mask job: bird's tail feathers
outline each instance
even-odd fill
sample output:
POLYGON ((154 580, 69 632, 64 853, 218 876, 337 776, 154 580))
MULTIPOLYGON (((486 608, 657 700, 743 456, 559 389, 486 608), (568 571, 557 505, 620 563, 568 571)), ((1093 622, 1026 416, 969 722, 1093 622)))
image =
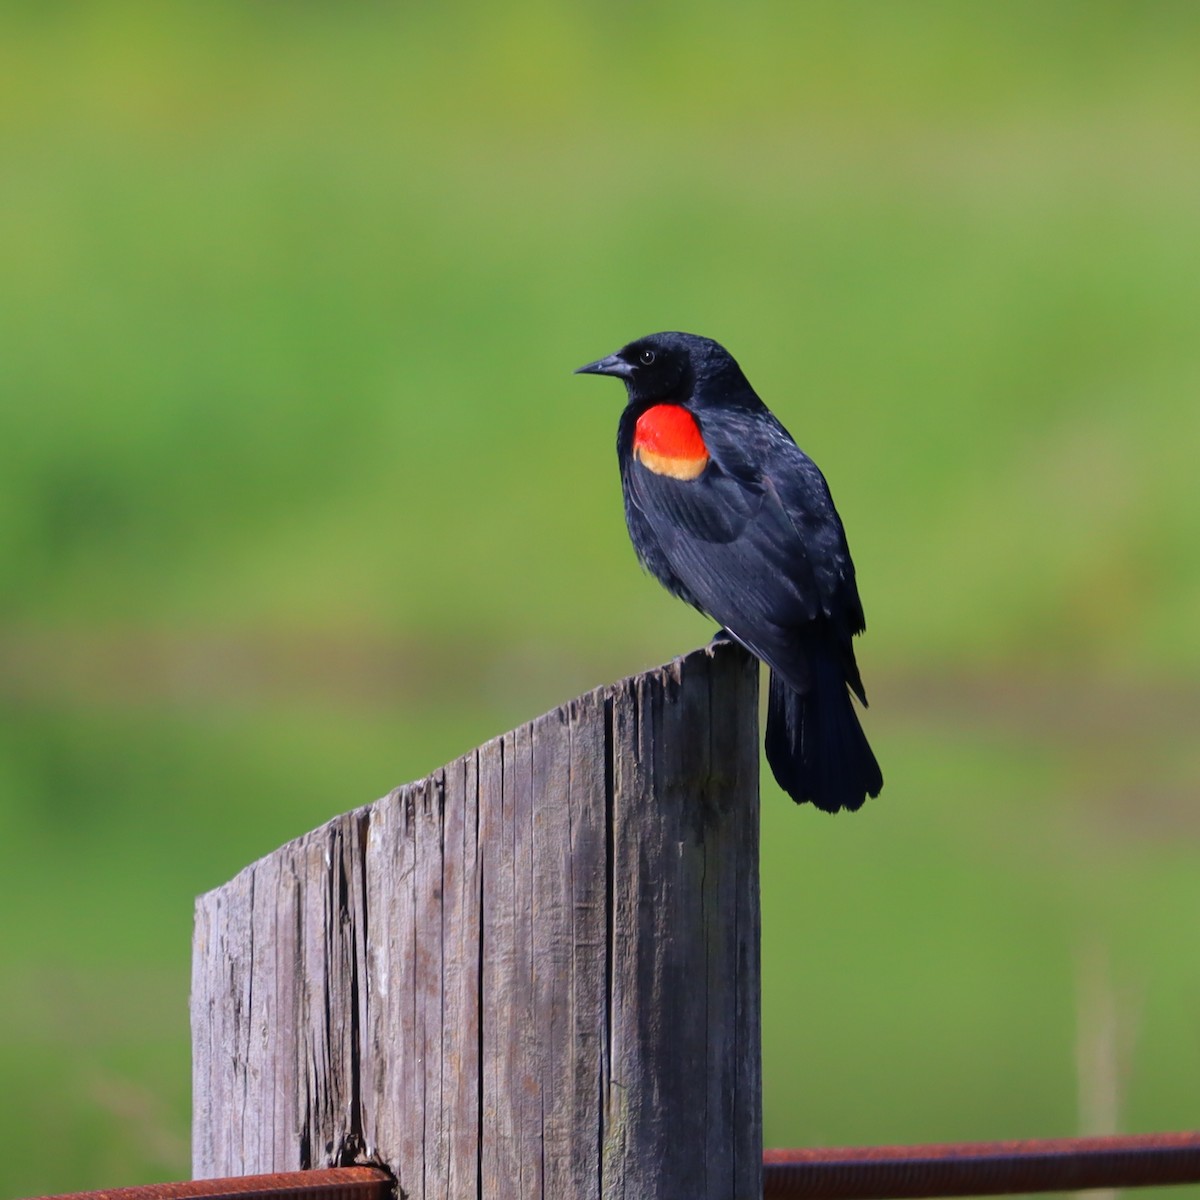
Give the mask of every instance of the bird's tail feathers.
POLYGON ((811 657, 810 685, 804 693, 795 690, 775 671, 771 670, 765 746, 768 762, 779 784, 798 803, 811 802, 824 811, 858 810, 868 796, 877 797, 883 785, 882 774, 859 721, 841 666, 834 655, 822 647, 816 647, 811 657))

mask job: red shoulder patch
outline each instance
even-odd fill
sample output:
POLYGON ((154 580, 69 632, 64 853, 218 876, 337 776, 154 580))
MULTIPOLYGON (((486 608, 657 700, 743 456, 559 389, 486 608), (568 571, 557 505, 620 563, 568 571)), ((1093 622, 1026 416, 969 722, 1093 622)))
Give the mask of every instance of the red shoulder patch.
POLYGON ((681 406, 672 404, 659 404, 651 407, 640 415, 636 423, 633 442, 633 453, 636 459, 649 470, 678 479, 689 480, 697 478, 704 470, 710 458, 698 425, 691 413, 681 406))

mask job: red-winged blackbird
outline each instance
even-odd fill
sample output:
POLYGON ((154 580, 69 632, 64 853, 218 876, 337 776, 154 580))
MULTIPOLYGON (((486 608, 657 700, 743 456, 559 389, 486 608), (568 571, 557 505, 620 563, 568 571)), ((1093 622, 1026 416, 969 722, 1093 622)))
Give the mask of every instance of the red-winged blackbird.
POLYGON ((848 689, 867 704, 851 641, 866 626, 846 537, 823 475, 756 394, 731 355, 715 340, 669 331, 645 337, 577 371, 623 379, 629 397, 619 424, 617 445, 628 528, 639 559, 670 591, 721 624, 725 632, 771 668, 765 752, 777 781, 797 803, 810 801, 825 811, 856 810, 882 789, 882 774, 859 723, 848 689))

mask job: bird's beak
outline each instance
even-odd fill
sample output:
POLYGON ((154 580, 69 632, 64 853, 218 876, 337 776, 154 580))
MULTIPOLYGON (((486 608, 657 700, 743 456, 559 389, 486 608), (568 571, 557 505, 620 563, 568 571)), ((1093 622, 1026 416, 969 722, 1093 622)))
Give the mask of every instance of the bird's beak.
POLYGON ((604 358, 580 367, 573 373, 580 374, 590 374, 614 376, 625 379, 632 375, 633 366, 615 353, 604 358))

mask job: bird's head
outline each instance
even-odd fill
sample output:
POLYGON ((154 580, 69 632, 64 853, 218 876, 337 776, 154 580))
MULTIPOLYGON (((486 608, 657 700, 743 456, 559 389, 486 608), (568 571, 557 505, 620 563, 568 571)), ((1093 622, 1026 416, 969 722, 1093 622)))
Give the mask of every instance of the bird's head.
POLYGON ((711 339, 683 332, 662 332, 639 338, 609 356, 578 368, 576 373, 614 376, 625 381, 630 405, 667 400, 680 402, 701 394, 731 372, 741 379, 737 364, 724 348, 711 339))

